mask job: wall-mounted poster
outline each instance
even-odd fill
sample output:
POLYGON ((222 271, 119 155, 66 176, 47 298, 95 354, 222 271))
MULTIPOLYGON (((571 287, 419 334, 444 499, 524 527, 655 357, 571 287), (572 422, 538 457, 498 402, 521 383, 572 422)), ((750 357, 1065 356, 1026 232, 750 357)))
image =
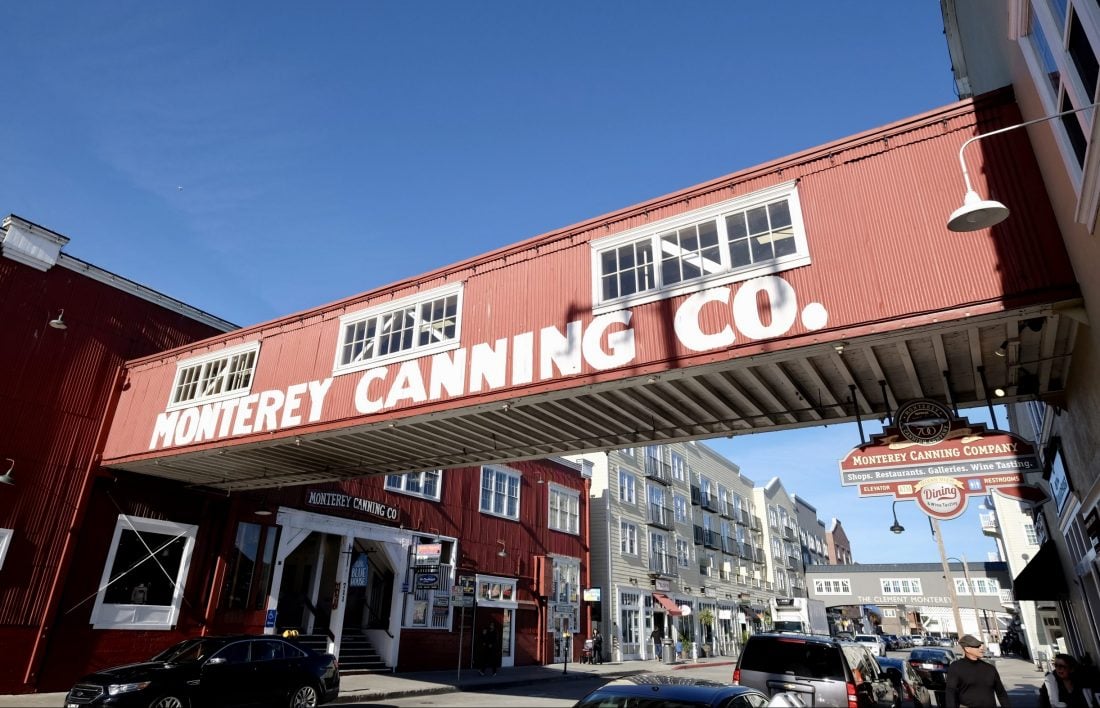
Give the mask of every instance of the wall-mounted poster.
POLYGON ((427 601, 418 601, 414 603, 413 618, 413 625, 425 625, 427 622, 427 617, 428 605, 427 601))

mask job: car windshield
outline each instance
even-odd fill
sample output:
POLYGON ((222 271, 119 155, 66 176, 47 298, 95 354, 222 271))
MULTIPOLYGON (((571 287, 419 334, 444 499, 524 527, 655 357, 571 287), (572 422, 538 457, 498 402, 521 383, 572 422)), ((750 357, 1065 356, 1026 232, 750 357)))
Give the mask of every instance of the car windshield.
POLYGON ((945 650, 927 649, 914 649, 910 654, 910 660, 950 661, 953 657, 951 653, 945 650))
POLYGON ((740 670, 780 674, 787 673, 810 678, 844 680, 845 676, 839 647, 832 644, 799 640, 776 639, 769 641, 749 642, 742 656, 740 666, 740 670))
POLYGON ((197 639, 189 639, 172 646, 154 657, 152 661, 177 664, 201 661, 208 657, 219 646, 209 640, 197 639))
POLYGON ((855 640, 859 642, 878 642, 878 637, 874 635, 856 635, 855 640))

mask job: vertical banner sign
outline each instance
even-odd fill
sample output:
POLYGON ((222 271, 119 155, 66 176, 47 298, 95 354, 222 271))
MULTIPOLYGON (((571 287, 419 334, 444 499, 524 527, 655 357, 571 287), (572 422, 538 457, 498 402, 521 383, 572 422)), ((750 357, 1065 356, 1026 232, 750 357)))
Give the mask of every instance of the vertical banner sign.
POLYGON ((984 496, 991 490, 1003 488, 1014 496, 1027 495, 1026 473, 1040 471, 1040 466, 1033 444, 1008 432, 986 429, 985 425, 954 417, 950 408, 934 400, 918 399, 901 404, 894 418, 895 425, 888 426, 868 443, 851 450, 839 463, 842 486, 857 486, 861 497, 892 496, 897 500, 913 500, 930 516, 944 520, 958 517, 964 512, 970 495, 984 496))

